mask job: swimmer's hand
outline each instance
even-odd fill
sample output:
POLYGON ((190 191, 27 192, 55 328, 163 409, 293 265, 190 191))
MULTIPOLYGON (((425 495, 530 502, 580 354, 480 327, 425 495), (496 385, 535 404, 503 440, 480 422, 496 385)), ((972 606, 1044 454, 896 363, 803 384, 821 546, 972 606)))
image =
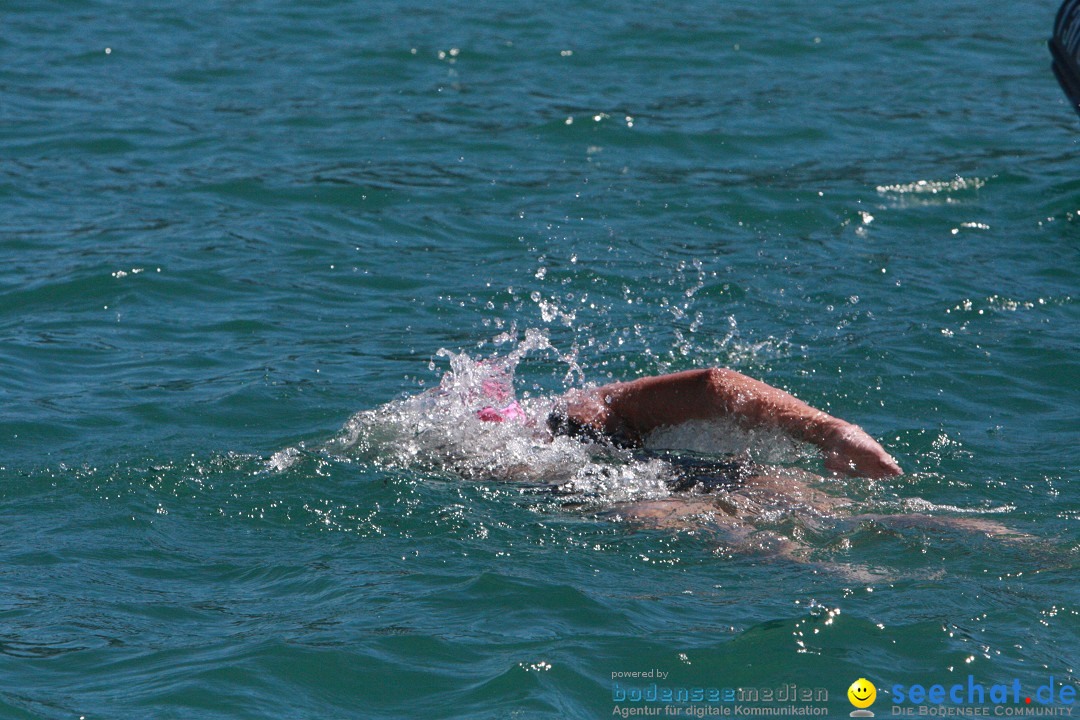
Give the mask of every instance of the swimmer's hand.
POLYGON ((871 478, 889 477, 902 474, 902 470, 895 460, 877 442, 858 426, 840 421, 840 423, 826 435, 821 445, 823 451, 825 467, 834 472, 871 478))

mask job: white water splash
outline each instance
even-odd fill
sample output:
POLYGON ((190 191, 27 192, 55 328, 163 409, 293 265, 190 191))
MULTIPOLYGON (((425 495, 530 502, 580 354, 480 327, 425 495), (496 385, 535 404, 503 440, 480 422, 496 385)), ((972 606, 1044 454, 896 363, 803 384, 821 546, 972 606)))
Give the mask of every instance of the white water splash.
MULTIPOLYGON (((380 466, 449 472, 468 479, 508 481, 526 487, 557 487, 560 491, 614 502, 665 495, 669 492, 665 483, 671 472, 667 463, 656 459, 639 460, 627 451, 550 434, 546 419, 560 403, 560 396, 519 397, 515 385, 515 369, 529 355, 555 356, 565 368, 564 383, 582 379, 582 371, 572 356, 560 354, 544 332, 531 329, 504 354, 481 358, 442 349, 436 354, 450 363, 436 388, 352 416, 339 436, 326 443, 325 450, 335 454, 359 457, 380 466), (485 422, 478 416, 484 408, 502 407, 518 402, 526 417, 500 422, 485 422)), ((504 334, 494 339, 496 346, 516 341, 514 334, 504 334)))
POLYGON ((983 178, 965 178, 957 175, 954 179, 945 181, 920 180, 909 183, 882 185, 876 187, 877 192, 883 194, 934 194, 971 190, 977 190, 985 186, 986 182, 983 178))
POLYGON ((772 428, 745 429, 739 426, 734 420, 720 419, 709 421, 693 420, 677 426, 661 428, 655 431, 647 438, 646 447, 658 450, 679 450, 707 454, 744 455, 759 464, 789 464, 804 459, 817 457, 817 451, 809 446, 796 441, 781 430, 772 428))

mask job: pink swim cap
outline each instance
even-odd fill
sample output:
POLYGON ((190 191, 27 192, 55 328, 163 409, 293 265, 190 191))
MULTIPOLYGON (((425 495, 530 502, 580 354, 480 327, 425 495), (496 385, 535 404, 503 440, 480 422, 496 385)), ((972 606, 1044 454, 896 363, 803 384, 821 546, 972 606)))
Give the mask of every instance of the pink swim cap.
POLYGON ((477 411, 477 416, 481 421, 488 422, 495 422, 514 421, 523 422, 527 420, 527 416, 523 409, 515 399, 514 401, 504 407, 498 409, 492 406, 487 406, 477 411))

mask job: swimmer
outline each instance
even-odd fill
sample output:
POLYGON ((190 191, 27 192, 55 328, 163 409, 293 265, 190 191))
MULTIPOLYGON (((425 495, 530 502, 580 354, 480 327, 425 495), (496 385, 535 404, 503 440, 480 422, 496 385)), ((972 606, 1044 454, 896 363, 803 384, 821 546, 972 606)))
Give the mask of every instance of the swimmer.
MULTIPOLYGON (((815 408, 784 391, 730 369, 707 368, 610 384, 593 389, 573 390, 560 397, 546 422, 552 437, 560 435, 627 448, 642 448, 650 432, 692 421, 731 420, 744 429, 777 429, 797 440, 815 445, 821 452, 826 470, 839 474, 876 479, 901 475, 902 469, 883 447, 861 428, 815 408)), ((742 459, 722 463, 651 453, 671 462, 673 475, 667 482, 672 494, 666 498, 619 503, 599 515, 629 521, 645 527, 676 529, 705 525, 724 534, 734 545, 794 559, 806 549, 801 543, 758 525, 761 519, 778 511, 796 513, 806 526, 863 523, 897 529, 912 527, 933 531, 957 530, 993 536, 1026 538, 995 521, 970 518, 934 518, 918 514, 847 514, 852 501, 825 493, 816 486, 822 478, 798 468, 765 467, 742 459)), ((500 380, 487 380, 483 395, 499 404, 486 406, 475 413, 481 421, 534 423, 513 397, 511 385, 500 380)))

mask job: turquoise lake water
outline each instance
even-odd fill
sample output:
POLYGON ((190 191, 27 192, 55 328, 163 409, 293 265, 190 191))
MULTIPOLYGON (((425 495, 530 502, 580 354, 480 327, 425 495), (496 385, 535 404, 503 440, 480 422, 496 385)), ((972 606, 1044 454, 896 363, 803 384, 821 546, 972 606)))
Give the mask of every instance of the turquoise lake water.
MULTIPOLYGON (((605 718, 619 705, 612 673, 663 670, 671 687, 826 688, 830 716, 848 716, 847 687, 860 676, 878 685, 877 716, 891 713, 893 685, 1020 682, 1026 692, 1080 688, 1080 492, 1078 480, 1080 122, 1055 83, 1046 46, 1057 3, 991 1, 587 3, 198 2, 179 4, 33 0, 2 5, 0 56, 0 718, 605 718), (819 484, 867 514, 926 516, 906 524, 780 509, 762 517, 750 539, 734 540, 703 516, 674 527, 650 527, 619 515, 624 500, 658 495, 647 463, 599 457, 582 447, 538 447, 513 429, 480 427, 467 413, 427 434, 415 394, 439 384, 450 364, 520 352, 516 392, 536 404, 570 386, 712 365, 736 368, 868 429, 907 471, 883 482, 828 477, 819 484), (790 556, 762 550, 760 538, 781 536, 799 544, 790 556), (956 527, 956 520, 1005 525, 1005 536, 956 527), (571 498, 536 486, 577 478, 571 498)), ((740 438, 758 458, 821 472, 814 455, 773 438, 740 438)), ((681 437, 699 444, 712 436, 702 428, 681 437)))

